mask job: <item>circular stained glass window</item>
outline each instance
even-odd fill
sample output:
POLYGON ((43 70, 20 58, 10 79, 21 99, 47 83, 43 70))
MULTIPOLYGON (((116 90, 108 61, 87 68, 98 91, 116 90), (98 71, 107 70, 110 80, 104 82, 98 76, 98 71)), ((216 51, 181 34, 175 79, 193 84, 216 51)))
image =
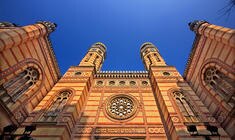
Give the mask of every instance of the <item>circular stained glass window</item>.
POLYGON ((128 95, 124 94, 117 94, 119 95, 115 95, 109 98, 106 105, 106 109, 107 113, 111 118, 119 120, 123 120, 127 119, 131 117, 136 113, 137 107, 137 101, 132 97, 128 95))

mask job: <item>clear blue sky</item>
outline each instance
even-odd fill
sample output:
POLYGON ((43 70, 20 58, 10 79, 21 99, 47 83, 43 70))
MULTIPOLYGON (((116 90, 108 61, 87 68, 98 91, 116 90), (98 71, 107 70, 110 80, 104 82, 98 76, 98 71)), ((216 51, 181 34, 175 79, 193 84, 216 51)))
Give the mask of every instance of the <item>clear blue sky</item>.
POLYGON ((143 42, 151 42, 157 46, 168 65, 176 66, 176 67, 182 75, 193 43, 195 35, 188 28, 188 22, 198 19, 201 20, 206 20, 211 23, 228 27, 235 28, 235 7, 231 12, 229 17, 223 14, 224 11, 219 11, 228 4, 229 0, 93 0, 71 0, 67 1, 53 0, 14 0, 1 0, 0 5, 0 21, 9 21, 21 25, 32 24, 39 20, 47 20, 57 23, 58 27, 50 36, 62 74, 72 65, 77 65, 84 56, 91 44, 99 41, 103 43, 107 46, 107 57, 104 63, 102 70, 145 70, 140 57, 140 47, 143 42))

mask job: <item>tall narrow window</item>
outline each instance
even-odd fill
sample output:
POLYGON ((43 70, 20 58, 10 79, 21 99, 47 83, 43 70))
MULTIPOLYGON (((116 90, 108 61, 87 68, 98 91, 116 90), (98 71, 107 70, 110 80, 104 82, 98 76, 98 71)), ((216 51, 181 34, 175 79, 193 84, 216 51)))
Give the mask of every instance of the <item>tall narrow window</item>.
POLYGON ((33 85, 37 82, 39 78, 39 74, 38 70, 32 67, 29 67, 24 70, 24 71, 20 73, 15 77, 5 83, 1 86, 2 89, 0 90, 5 90, 5 94, 6 94, 10 97, 12 101, 15 101, 24 93, 33 85))
POLYGON ((150 57, 150 55, 148 55, 147 58, 149 59, 150 65, 152 65, 152 61, 150 57))
POLYGON ((85 62, 88 62, 92 55, 92 53, 91 53, 86 57, 85 62))
POLYGON ((67 102, 71 93, 68 91, 64 91, 60 92, 56 99, 52 104, 48 110, 45 114, 44 116, 51 117, 56 117, 63 109, 63 108, 67 102))
POLYGON ((158 54, 154 54, 154 56, 158 63, 159 61, 160 63, 160 60, 158 56, 156 55, 158 54))
POLYGON ((197 114, 190 103, 188 101, 182 92, 178 91, 174 91, 173 94, 176 101, 177 105, 179 108, 182 114, 183 115, 186 122, 198 122, 197 114))
POLYGON ((207 84, 217 93, 231 106, 234 107, 235 103, 235 81, 230 78, 221 72, 215 67, 210 67, 206 69, 204 75, 204 79, 206 83, 207 84))
POLYGON ((96 65, 96 63, 99 58, 99 56, 96 56, 95 60, 93 62, 94 65, 96 65))

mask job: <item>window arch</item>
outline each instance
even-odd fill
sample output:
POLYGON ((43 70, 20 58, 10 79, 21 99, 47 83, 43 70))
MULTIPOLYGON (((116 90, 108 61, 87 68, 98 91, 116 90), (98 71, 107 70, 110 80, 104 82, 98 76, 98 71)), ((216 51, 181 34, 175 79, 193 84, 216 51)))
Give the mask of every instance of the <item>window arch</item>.
POLYGON ((7 94, 9 98, 10 97, 12 101, 15 101, 32 86, 39 80, 39 73, 37 69, 33 67, 27 67, 25 70, 14 77, 10 80, 5 83, 1 86, 1 91, 5 91, 6 95, 7 94))
POLYGON ((56 98, 47 111, 44 115, 44 116, 49 117, 55 117, 61 112, 68 101, 69 97, 71 96, 71 92, 67 90, 63 90, 65 91, 60 92, 57 96, 56 98))
POLYGON ((154 52, 154 56, 158 63, 159 61, 160 63, 160 60, 157 54, 155 53, 154 52))
POLYGON ((94 61, 93 62, 93 63, 95 66, 99 58, 99 56, 96 56, 94 61))
POLYGON ((198 119, 198 115, 196 111, 195 111, 193 107, 190 103, 186 97, 183 93, 182 91, 173 91, 173 95, 176 103, 179 109, 183 116, 185 121, 188 122, 196 122, 200 121, 198 119))
POLYGON ((85 62, 88 62, 92 55, 92 53, 91 53, 85 58, 85 62))
POLYGON ((204 73, 203 75, 205 83, 208 85, 226 101, 230 106, 234 107, 235 103, 235 81, 233 80, 229 77, 220 71, 214 66, 212 66, 207 68, 206 68, 204 73))
POLYGON ((150 63, 150 65, 152 65, 152 61, 149 54, 147 57, 150 63))

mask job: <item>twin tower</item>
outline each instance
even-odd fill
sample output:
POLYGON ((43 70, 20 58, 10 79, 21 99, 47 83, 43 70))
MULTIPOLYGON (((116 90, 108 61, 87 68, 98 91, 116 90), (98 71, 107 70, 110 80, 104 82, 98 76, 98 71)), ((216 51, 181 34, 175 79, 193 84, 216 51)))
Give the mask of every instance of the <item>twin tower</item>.
MULTIPOLYGON (((79 66, 94 66, 96 69, 96 71, 99 71, 101 68, 105 58, 106 58, 106 47, 103 43, 99 42, 98 42, 94 44, 93 44, 85 56, 80 63, 79 66)), ((141 58, 144 63, 146 69, 149 70, 150 68, 150 66, 166 66, 166 64, 164 60, 161 56, 158 49, 152 43, 148 42, 147 42, 143 44, 142 45, 140 49, 141 57, 141 58)))

